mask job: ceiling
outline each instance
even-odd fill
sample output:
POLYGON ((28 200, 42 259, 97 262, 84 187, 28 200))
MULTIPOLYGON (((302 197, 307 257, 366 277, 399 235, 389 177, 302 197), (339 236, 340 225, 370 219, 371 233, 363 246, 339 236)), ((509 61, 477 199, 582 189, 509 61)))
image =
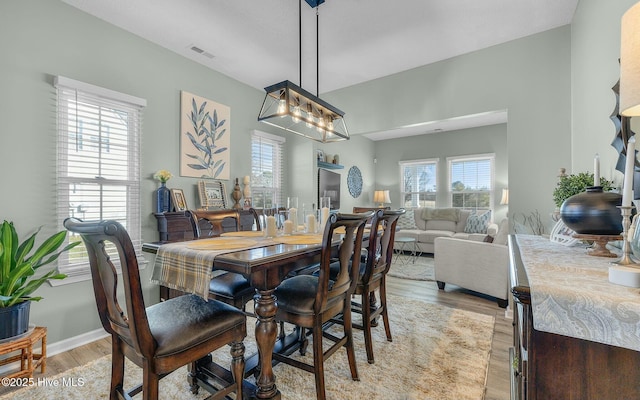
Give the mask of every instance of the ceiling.
MULTIPOLYGON (((302 83, 299 74, 298 0, 61 0, 66 3, 257 89, 288 79, 313 93, 324 93, 460 55, 571 23, 578 0, 328 0, 319 7, 319 65, 316 61, 316 11, 302 1, 302 83), (317 66, 321 74, 316 76, 317 66), (319 92, 315 80, 319 80, 319 92)), ((384 134, 378 133, 372 137, 375 141, 408 133, 400 127, 384 134)), ((477 126, 471 116, 460 116, 455 126, 466 125, 477 126)), ((448 129, 447 121, 427 121, 424 126, 440 125, 438 132, 448 129)), ((416 124, 408 134, 413 134, 422 124, 416 124)), ((480 115, 485 122, 487 115, 480 115)))

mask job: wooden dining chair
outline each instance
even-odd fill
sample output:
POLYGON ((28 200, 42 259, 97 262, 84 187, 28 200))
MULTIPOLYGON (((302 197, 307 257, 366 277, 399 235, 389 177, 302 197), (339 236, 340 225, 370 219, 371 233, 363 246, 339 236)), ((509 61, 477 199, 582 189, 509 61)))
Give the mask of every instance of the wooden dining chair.
POLYGON ((352 379, 359 380, 355 357, 352 334, 350 306, 350 299, 357 281, 357 270, 348 267, 353 262, 359 263, 364 227, 367 219, 372 214, 331 214, 323 234, 320 269, 318 275, 297 275, 283 281, 274 292, 277 302, 276 320, 292 324, 302 329, 312 330, 313 346, 313 365, 277 353, 273 354, 274 359, 315 374, 317 399, 325 399, 324 360, 333 354, 342 347, 346 348, 352 379), (330 279, 330 271, 335 228, 344 227, 345 232, 337 252, 337 258, 340 269, 335 279, 330 279), (340 314, 344 315, 343 336, 337 337, 323 331, 323 324, 340 314), (323 351, 323 337, 334 342, 327 351, 323 351))
POLYGON ((98 313, 104 329, 111 334, 112 350, 112 365, 110 391, 111 400, 129 398, 141 392, 144 400, 154 400, 158 398, 158 383, 161 378, 182 366, 189 365, 189 380, 192 392, 197 393, 199 387, 195 377, 197 371, 196 362, 213 351, 227 345, 231 346, 231 372, 234 380, 215 394, 213 398, 220 399, 235 390, 237 398, 242 398, 242 386, 245 362, 243 341, 246 336, 246 316, 235 308, 219 301, 205 300, 195 295, 183 295, 145 308, 136 254, 128 234, 121 224, 115 221, 83 221, 69 217, 64 223, 65 228, 81 237, 85 244, 89 259, 94 291, 98 313), (143 369, 143 383, 128 391, 123 388, 125 356, 143 369), (116 266, 113 260, 119 261, 122 272, 122 282, 120 282, 116 266), (118 294, 124 292, 125 306, 123 310, 118 300, 118 294))
POLYGON ((366 260, 361 267, 354 293, 360 296, 360 303, 352 302, 352 312, 362 314, 362 325, 352 323, 353 327, 364 331, 365 344, 367 359, 370 364, 374 364, 374 359, 371 329, 377 318, 382 315, 387 341, 392 341, 388 312, 386 292, 386 276, 390 268, 393 254, 393 248, 397 222, 400 216, 406 212, 403 208, 399 210, 378 210, 372 219, 366 260), (377 305, 375 293, 378 290, 380 304, 377 305))
MULTIPOLYGON (((253 299, 255 293, 255 289, 245 277, 240 274, 230 272, 226 272, 211 279, 209 287, 209 298, 218 300, 224 302, 244 311, 246 311, 246 304, 253 299)), ((189 211, 194 229, 194 236, 198 239, 208 237, 214 237, 219 236, 226 231, 238 231, 240 226, 240 213, 236 210, 225 210, 195 211, 189 211), (201 225, 207 225, 208 222, 208 226, 203 230, 201 225)), ((252 208, 255 223, 260 231, 260 225, 257 214, 252 208)))

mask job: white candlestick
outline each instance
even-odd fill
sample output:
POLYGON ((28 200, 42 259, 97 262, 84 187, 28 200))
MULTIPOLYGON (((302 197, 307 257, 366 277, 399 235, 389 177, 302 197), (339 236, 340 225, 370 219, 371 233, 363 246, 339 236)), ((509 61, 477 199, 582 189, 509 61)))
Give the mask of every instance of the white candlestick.
POLYGON ((329 215, 329 208, 327 207, 323 207, 321 210, 321 228, 324 229, 324 227, 328 219, 329 215))
POLYGON ((306 216, 307 233, 316 233, 316 219, 315 215, 311 214, 310 214, 306 216))
POLYGON ((268 216, 266 220, 266 236, 269 237, 275 237, 277 233, 276 220, 274 216, 268 216))
POLYGON ((627 207, 631 206, 632 199, 633 195, 633 181, 635 158, 635 136, 632 136, 628 141, 627 145, 625 171, 624 178, 623 191, 622 206, 627 207))
POLYGON ((594 186, 600 186, 600 160, 599 155, 597 152, 594 158, 594 186))
POLYGON ((284 234, 288 234, 289 235, 293 233, 294 225, 292 221, 290 220, 286 220, 285 222, 284 220, 283 228, 284 234))

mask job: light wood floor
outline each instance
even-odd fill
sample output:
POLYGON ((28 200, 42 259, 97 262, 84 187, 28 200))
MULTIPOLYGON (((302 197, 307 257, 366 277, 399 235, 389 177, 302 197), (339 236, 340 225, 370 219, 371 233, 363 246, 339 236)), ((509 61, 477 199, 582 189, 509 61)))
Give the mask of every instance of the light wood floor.
MULTIPOLYGON (((399 295, 421 299, 428 302, 495 316, 494 333, 488 373, 485 400, 509 400, 509 377, 508 350, 512 343, 513 328, 510 319, 505 319, 505 310, 498 307, 495 300, 479 296, 453 286, 447 285, 445 291, 438 290, 435 282, 429 281, 417 281, 388 277, 388 294, 399 295)), ((111 350, 110 340, 106 338, 48 358, 46 372, 43 376, 38 373, 33 377, 51 376, 72 368, 85 364, 104 355, 110 354, 111 350)), ((0 387, 0 395, 6 393, 8 389, 0 387)))

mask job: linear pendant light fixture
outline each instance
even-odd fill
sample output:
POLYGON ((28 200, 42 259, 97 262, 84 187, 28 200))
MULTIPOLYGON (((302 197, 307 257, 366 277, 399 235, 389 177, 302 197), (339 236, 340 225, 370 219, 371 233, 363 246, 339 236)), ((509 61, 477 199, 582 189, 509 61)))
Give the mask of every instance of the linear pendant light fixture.
MULTIPOLYGON (((296 134, 324 143, 348 140, 349 136, 344 119, 344 112, 302 88, 302 46, 301 29, 302 25, 301 8, 301 0, 299 0, 299 55, 300 87, 287 80, 265 88, 266 94, 257 120, 296 134)), ((318 18, 317 7, 325 0, 305 0, 310 6, 316 8, 316 64, 317 68, 316 76, 319 83, 318 34, 318 18)), ((319 84, 316 86, 319 93, 319 84)))

